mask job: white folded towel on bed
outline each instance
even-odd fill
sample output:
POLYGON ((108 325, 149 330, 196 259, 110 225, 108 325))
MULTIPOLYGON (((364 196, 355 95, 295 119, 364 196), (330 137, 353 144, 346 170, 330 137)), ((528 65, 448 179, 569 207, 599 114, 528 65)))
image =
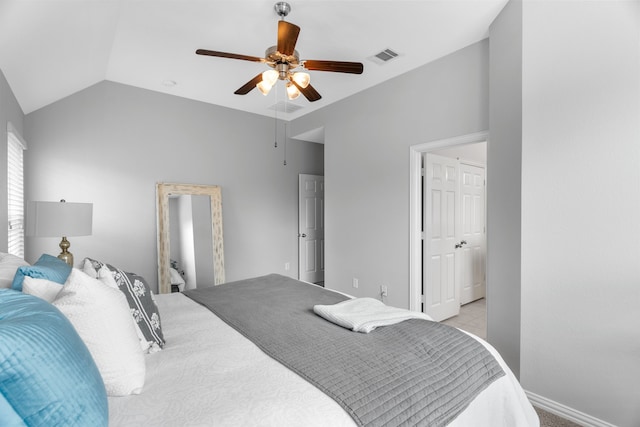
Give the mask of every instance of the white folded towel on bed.
POLYGON ((368 333, 380 326, 392 325, 410 319, 417 319, 432 320, 429 316, 423 313, 387 306, 382 302, 373 298, 354 298, 332 305, 315 305, 313 309, 315 313, 329 321, 338 325, 357 332, 368 333))

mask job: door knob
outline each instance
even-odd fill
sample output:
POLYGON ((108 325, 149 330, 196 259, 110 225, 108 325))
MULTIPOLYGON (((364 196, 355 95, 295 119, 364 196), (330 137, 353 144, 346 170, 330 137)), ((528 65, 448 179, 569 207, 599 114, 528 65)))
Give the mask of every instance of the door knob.
POLYGON ((455 249, 461 248, 464 245, 468 243, 464 240, 461 240, 461 242, 455 245, 455 249))
POLYGON ((299 233, 299 237, 301 237, 305 238, 306 236, 306 234, 304 233, 300 234, 299 233))

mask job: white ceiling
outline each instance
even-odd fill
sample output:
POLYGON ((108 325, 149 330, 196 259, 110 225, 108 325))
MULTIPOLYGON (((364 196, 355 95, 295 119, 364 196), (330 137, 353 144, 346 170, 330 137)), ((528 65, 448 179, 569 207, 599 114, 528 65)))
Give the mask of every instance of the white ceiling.
MULTIPOLYGON (((275 0, 0 0, 0 66, 25 114, 29 113, 101 81, 107 80, 272 117, 274 104, 286 98, 282 81, 266 98, 255 89, 243 97, 232 93, 267 67, 260 63, 196 55, 195 50, 199 48, 263 57, 265 49, 276 44, 277 16, 273 8, 275 0), (173 87, 165 86, 166 81, 177 82, 173 87)), ((311 71, 311 84, 323 97, 312 104, 302 97, 290 102, 302 107, 293 113, 278 112, 278 118, 291 120, 401 74, 487 37, 489 25, 508 0, 432 0, 390 1, 356 0, 348 1, 290 0, 292 10, 286 20, 302 27, 296 47, 302 59, 355 61, 364 63, 364 73, 360 75, 311 71), (382 66, 369 59, 387 47, 401 55, 382 66)))

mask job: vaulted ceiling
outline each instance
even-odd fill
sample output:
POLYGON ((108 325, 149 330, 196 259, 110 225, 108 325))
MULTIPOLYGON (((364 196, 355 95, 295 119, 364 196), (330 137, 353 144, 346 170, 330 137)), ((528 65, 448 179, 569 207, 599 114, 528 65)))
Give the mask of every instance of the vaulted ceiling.
POLYGON ((365 71, 360 75, 315 71, 310 72, 312 85, 323 97, 312 103, 301 97, 293 101, 287 101, 282 81, 266 97, 256 90, 242 96, 234 95, 234 91, 268 67, 262 63, 196 55, 195 50, 199 48, 262 57, 267 48, 276 44, 278 16, 274 9, 275 0, 0 0, 0 66, 25 114, 29 113, 101 81, 106 80, 272 117, 277 104, 279 119, 291 120, 411 70, 487 37, 489 26, 508 0, 429 0, 391 1, 357 0, 348 1, 290 0, 291 11, 285 19, 301 27, 296 47, 302 59, 313 59, 363 62, 365 71), (384 63, 374 56, 385 49, 390 49, 399 55, 393 60, 384 63))

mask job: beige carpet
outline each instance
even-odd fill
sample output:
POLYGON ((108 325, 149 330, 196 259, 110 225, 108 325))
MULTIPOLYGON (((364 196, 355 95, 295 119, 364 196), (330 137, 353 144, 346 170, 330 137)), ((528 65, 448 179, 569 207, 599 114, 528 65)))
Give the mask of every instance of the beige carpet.
POLYGON ((550 413, 536 407, 534 407, 540 419, 540 427, 580 427, 579 424, 572 422, 550 413))

